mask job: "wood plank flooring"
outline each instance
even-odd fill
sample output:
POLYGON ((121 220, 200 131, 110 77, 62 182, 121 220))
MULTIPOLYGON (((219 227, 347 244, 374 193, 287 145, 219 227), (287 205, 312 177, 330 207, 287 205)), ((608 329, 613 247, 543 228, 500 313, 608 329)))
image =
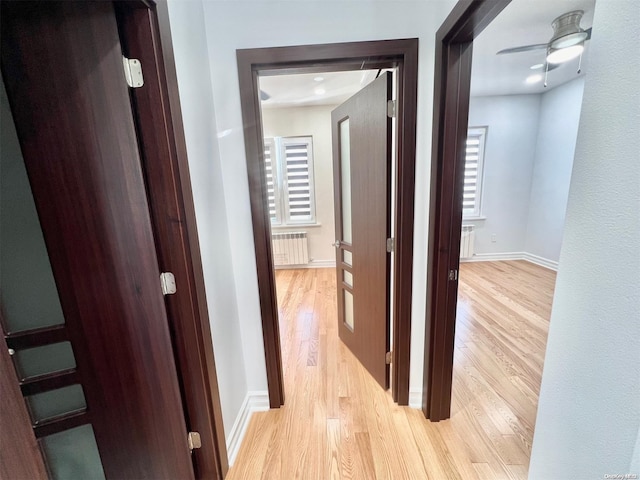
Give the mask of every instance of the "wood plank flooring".
POLYGON ((254 414, 234 465, 229 472, 227 479, 263 479, 278 480, 301 479, 462 479, 525 479, 527 475, 555 277, 555 273, 524 261, 467 263, 461 265, 454 371, 452 417, 447 421, 432 423, 423 418, 422 411, 394 404, 389 393, 380 388, 337 337, 335 269, 277 270, 277 284, 286 397, 286 405, 280 409, 254 414))

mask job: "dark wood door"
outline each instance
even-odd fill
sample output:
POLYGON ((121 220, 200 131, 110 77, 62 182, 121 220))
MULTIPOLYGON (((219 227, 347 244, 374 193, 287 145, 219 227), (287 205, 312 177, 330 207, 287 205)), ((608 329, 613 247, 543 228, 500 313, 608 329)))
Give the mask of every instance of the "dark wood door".
POLYGON ((391 73, 385 72, 373 82, 335 109, 332 113, 332 123, 336 236, 336 252, 339 336, 381 386, 387 390, 389 383, 389 366, 386 362, 386 353, 389 349, 389 278, 390 263, 387 247, 390 225, 391 118, 387 114, 387 106, 391 96, 391 73))
MULTIPOLYGON (((32 417, 33 431, 41 446, 50 475, 56 478, 88 478, 185 479, 194 478, 180 389, 160 281, 158 265, 128 88, 124 78, 122 52, 112 2, 60 2, 1 2, 2 73, 21 151, 55 286, 52 304, 59 304, 62 315, 42 313, 43 326, 20 327, 12 315, 24 310, 17 298, 40 306, 46 299, 38 278, 26 279, 20 296, 8 287, 25 279, 2 277, 3 326, 8 347, 12 349, 19 384, 32 417), (50 410, 54 403, 62 404, 73 395, 73 410, 50 410), (37 362, 39 370, 32 369, 37 349, 48 349, 37 362), (64 389, 69 389, 54 402, 53 396, 64 389), (93 458, 91 466, 82 464, 89 456, 93 458)), ((12 244, 29 259, 30 237, 23 241, 12 244)), ((27 195, 15 202, 27 201, 27 195)))

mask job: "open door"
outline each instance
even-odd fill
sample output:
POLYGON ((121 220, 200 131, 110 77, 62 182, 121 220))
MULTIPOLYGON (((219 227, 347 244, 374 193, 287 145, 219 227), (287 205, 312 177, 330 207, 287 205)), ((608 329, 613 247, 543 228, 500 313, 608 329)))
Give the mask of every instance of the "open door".
POLYGON ((387 240, 390 236, 390 202, 391 142, 392 124, 388 112, 388 103, 391 99, 391 74, 387 71, 332 112, 332 124, 336 237, 336 253, 339 336, 380 385, 387 390, 389 386, 389 365, 386 358, 390 343, 389 313, 390 309, 389 292, 390 259, 387 250, 387 240))
MULTIPOLYGON (((158 261, 114 8, 111 2, 1 2, 2 70, 10 111, 2 91, 2 252, 0 321, 12 361, 3 356, 1 379, 13 381, 14 393, 20 392, 29 411, 21 416, 24 444, 39 446, 42 459, 24 458, 37 467, 36 475, 42 477, 43 462, 51 479, 89 478, 192 479, 194 474, 181 395, 161 283, 158 261)), ((21 474, 12 469, 7 478, 19 478, 21 474)))

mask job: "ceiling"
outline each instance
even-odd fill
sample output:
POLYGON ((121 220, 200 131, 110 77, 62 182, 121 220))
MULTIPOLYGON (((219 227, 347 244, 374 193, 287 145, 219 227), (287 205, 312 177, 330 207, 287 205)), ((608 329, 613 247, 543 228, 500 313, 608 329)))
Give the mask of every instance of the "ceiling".
MULTIPOLYGON (((574 10, 585 11, 580 27, 586 29, 592 26, 595 0, 513 0, 511 4, 490 24, 474 42, 471 87, 471 96, 522 94, 535 94, 547 91, 585 74, 588 70, 589 40, 585 45, 580 74, 578 74, 578 59, 572 60, 549 72, 547 88, 542 81, 534 84, 526 84, 526 78, 534 74, 545 74, 542 70, 530 70, 531 65, 544 63, 545 49, 497 56, 496 52, 508 48, 548 42, 554 33, 550 23, 559 15, 574 10)), ((259 77, 260 89, 271 97, 262 103, 263 109, 318 105, 338 105, 376 78, 377 70, 362 70, 358 71, 259 77)))
POLYGON ((262 102, 262 109, 318 105, 339 105, 376 78, 377 70, 361 70, 359 71, 335 72, 316 74, 305 74, 274 76, 259 76, 260 90, 270 95, 269 99, 262 102))
MULTIPOLYGON (((542 82, 527 85, 525 81, 528 76, 537 73, 545 74, 540 70, 530 70, 531 65, 543 63, 546 55, 545 49, 497 56, 496 52, 508 48, 548 42, 554 33, 550 23, 558 16, 573 10, 581 10, 585 12, 581 22, 581 28, 586 29, 592 26, 595 0, 514 0, 479 36, 474 42, 471 89, 471 96, 541 93, 574 79, 577 75, 578 59, 572 60, 549 72, 547 89, 542 82)), ((585 45, 580 75, 584 75, 588 70, 588 56, 590 40, 585 45)))

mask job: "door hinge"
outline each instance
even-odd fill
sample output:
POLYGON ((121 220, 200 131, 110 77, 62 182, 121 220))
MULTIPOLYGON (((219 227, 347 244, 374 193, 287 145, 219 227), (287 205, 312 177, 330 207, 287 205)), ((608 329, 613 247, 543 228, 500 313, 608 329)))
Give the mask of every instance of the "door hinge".
POLYGON ((176 283, 174 275, 170 272, 163 272, 160 276, 162 292, 164 296, 165 295, 176 294, 176 283))
POLYGON ((391 118, 395 118, 397 114, 397 101, 395 100, 388 100, 387 105, 387 116, 391 118))
POLYGON ((139 59, 129 59, 123 56, 123 63, 125 78, 129 87, 134 88, 139 88, 143 86, 144 82, 141 63, 139 59))
POLYGON ((395 239, 393 238, 387 238, 386 243, 386 250, 389 254, 390 253, 395 251, 395 239))
POLYGON ((392 362, 392 356, 393 352, 391 350, 390 352, 386 352, 385 357, 385 363, 387 364, 391 364, 392 362))
POLYGON ((188 435, 188 444, 190 451, 201 448, 202 444, 201 443, 201 438, 199 433, 197 432, 189 432, 188 435))
POLYGON ((448 277, 449 280, 452 281, 456 281, 458 278, 458 270, 456 269, 452 270, 449 270, 448 277))

